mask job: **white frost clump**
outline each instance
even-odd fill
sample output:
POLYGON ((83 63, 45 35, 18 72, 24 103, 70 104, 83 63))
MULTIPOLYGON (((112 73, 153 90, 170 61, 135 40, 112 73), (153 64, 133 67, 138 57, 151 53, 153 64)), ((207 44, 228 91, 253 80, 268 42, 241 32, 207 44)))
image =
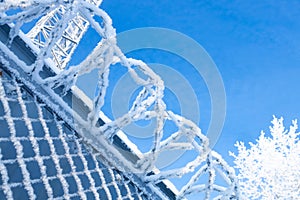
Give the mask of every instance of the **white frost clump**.
POLYGON ((299 132, 296 132, 297 128, 297 121, 293 121, 292 125, 289 130, 285 130, 282 118, 278 119, 274 117, 272 124, 274 124, 270 128, 271 137, 266 137, 264 132, 262 132, 259 138, 256 142, 256 144, 250 143, 250 147, 248 150, 241 141, 236 144, 238 151, 237 156, 230 152, 230 153, 235 159, 234 163, 239 171, 238 178, 240 182, 240 192, 248 199, 299 199, 300 195, 300 153, 299 132))

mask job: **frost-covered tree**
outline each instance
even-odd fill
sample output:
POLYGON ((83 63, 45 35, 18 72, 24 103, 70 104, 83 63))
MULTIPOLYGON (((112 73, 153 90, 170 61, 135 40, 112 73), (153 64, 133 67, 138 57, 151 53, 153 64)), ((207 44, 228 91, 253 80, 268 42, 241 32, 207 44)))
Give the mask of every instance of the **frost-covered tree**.
POLYGON ((237 155, 230 153, 235 159, 234 163, 239 172, 238 177, 240 184, 240 193, 247 199, 299 199, 300 195, 300 151, 299 132, 296 132, 298 127, 296 119, 292 124, 288 130, 285 129, 282 118, 278 119, 275 116, 270 127, 270 137, 265 136, 263 131, 256 143, 249 143, 250 147, 246 147, 243 142, 237 142, 236 144, 238 151, 237 155))

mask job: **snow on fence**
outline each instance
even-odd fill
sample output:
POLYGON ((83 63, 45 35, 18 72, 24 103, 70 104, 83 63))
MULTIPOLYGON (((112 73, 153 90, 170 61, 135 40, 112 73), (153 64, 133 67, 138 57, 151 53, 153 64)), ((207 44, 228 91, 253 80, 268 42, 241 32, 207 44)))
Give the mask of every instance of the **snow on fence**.
POLYGON ((0 124, 1 128, 0 141, 0 168, 1 180, 0 199, 72 199, 76 198, 85 199, 151 199, 151 193, 147 192, 145 188, 140 188, 121 172, 117 169, 113 167, 108 167, 98 158, 102 155, 96 152, 90 153, 82 143, 83 138, 78 137, 74 131, 57 115, 51 111, 51 109, 36 96, 32 96, 20 82, 12 75, 4 72, 0 80, 0 124))
MULTIPOLYGON (((163 80, 142 61, 126 57, 117 45, 116 32, 112 25, 112 21, 105 11, 98 7, 102 1, 93 2, 81 0, 68 1, 60 0, 8 1, 0 2, 0 26, 9 25, 8 40, 0 42, 1 65, 10 72, 0 78, 1 117, 1 128, 9 128, 5 131, 1 131, 0 140, 1 149, 0 156, 1 160, 0 169, 2 180, 1 195, 7 198, 13 197, 21 192, 15 192, 16 188, 30 199, 37 198, 41 190, 47 198, 72 198, 76 196, 85 199, 91 195, 98 200, 103 194, 109 199, 130 199, 137 198, 146 199, 165 198, 178 199, 187 198, 193 193, 204 199, 239 199, 238 185, 233 169, 227 165, 220 155, 209 148, 209 140, 194 123, 168 110, 163 100, 164 90, 163 80), (117 63, 126 68, 137 85, 142 88, 127 113, 116 119, 103 121, 104 117, 101 113, 109 80, 110 67, 117 63), (85 116, 80 112, 75 110, 64 100, 70 93, 76 94, 74 87, 78 77, 96 69, 100 77, 95 85, 98 89, 91 106, 86 100, 81 102, 88 111, 85 116), (146 154, 138 150, 121 130, 135 121, 154 119, 157 125, 154 131, 153 145, 146 154), (88 25, 92 27, 102 39, 91 53, 78 65, 65 68, 88 25), (155 164, 159 156, 165 151, 185 151, 191 155, 189 160, 177 167, 158 170, 155 164), (32 61, 21 59, 13 49, 17 36, 33 51, 32 61), (26 37, 20 30, 23 25, 35 20, 39 20, 26 37), (166 121, 178 127, 176 131, 165 138, 164 128, 166 121), (189 179, 183 187, 173 186, 172 181, 187 175, 189 179), (14 73, 16 65, 28 75, 29 81, 24 81, 18 73, 14 73), (31 82, 37 83, 53 102, 51 102, 36 90, 31 82), (127 153, 116 144, 116 137, 121 139, 127 153), (23 84, 33 90, 33 95, 24 90, 23 84), (50 120, 44 115, 51 110, 50 120), (19 170, 16 175, 11 175, 11 170, 19 170), (68 171, 62 166, 62 162, 69 166, 68 171), (35 162, 35 166, 29 167, 30 162, 35 162), (45 75, 46 68, 52 72, 45 75), (19 127, 18 123, 23 123, 23 129, 19 127), (37 116, 31 116, 33 111, 37 116), (73 38, 80 38, 76 42, 73 38)), ((84 97, 77 94, 81 99, 84 97)))

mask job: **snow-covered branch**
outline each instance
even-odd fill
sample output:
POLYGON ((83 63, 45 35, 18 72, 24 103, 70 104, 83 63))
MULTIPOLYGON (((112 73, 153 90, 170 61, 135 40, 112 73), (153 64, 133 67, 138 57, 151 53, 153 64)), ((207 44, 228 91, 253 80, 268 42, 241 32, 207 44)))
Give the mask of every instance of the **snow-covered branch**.
POLYGON ((240 180, 241 192, 247 199, 297 199, 300 195, 300 182, 299 184, 300 176, 300 170, 299 166, 300 162, 300 153, 299 132, 296 132, 298 127, 296 121, 293 122, 289 130, 286 130, 283 124, 283 118, 279 119, 275 117, 272 121, 272 125, 270 128, 270 137, 267 137, 263 131, 256 143, 251 143, 248 149, 243 142, 239 142, 236 144, 238 152, 237 155, 230 153, 235 159, 235 167, 239 170, 238 179, 240 180))

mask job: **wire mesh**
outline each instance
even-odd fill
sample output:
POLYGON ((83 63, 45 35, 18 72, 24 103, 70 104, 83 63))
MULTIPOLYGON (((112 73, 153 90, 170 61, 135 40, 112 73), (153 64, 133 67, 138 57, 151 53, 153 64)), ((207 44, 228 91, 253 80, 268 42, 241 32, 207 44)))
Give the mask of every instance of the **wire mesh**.
POLYGON ((22 87, 23 84, 17 81, 15 77, 3 72, 0 78, 0 157, 0 199, 44 199, 48 198, 53 199, 147 199, 150 197, 120 172, 116 169, 107 167, 96 158, 102 155, 95 153, 91 154, 87 148, 82 144, 82 138, 78 137, 75 131, 73 130, 46 105, 35 96, 33 96, 22 87))

